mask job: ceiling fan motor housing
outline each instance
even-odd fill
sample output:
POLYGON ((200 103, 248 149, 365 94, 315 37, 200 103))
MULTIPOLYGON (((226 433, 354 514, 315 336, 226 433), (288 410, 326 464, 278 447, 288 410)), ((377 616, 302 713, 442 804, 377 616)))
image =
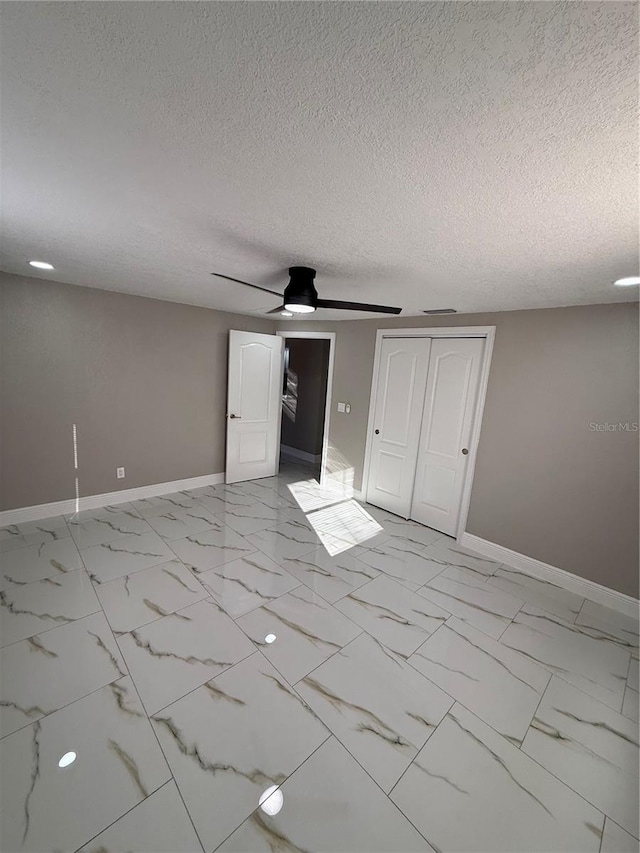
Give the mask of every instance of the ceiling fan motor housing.
POLYGON ((311 268, 299 266, 294 266, 289 268, 290 281, 284 292, 284 301, 285 305, 301 305, 315 307, 317 302, 318 294, 313 282, 317 272, 311 268))

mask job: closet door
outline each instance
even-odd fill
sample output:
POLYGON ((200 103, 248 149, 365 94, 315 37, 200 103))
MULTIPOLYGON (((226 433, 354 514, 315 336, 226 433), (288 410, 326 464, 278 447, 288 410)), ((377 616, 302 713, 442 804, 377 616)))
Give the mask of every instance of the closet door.
POLYGON ((477 399, 481 364, 485 340, 479 338, 433 339, 427 381, 411 514, 411 518, 446 534, 455 535, 461 509, 461 502, 469 455, 469 445, 477 399))
POLYGON ((368 482, 366 499, 370 503, 407 518, 410 512, 420 432, 420 424, 423 407, 431 341, 427 338, 384 338, 382 344, 377 386, 368 482))

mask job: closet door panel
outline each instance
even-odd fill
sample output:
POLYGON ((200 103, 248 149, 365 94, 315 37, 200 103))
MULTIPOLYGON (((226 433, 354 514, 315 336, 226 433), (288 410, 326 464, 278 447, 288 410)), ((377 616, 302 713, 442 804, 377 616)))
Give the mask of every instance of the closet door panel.
POLYGON ((422 413, 431 344, 431 340, 427 338, 384 338, 381 350, 374 415, 374 433, 372 437, 368 484, 366 497, 369 503, 405 517, 409 515, 414 482, 422 413))
POLYGON ((468 462, 468 451, 477 399, 481 364, 485 340, 477 338, 461 339, 433 339, 428 371, 416 470, 415 485, 411 510, 411 518, 444 533, 455 535, 460 513, 462 493, 468 462))

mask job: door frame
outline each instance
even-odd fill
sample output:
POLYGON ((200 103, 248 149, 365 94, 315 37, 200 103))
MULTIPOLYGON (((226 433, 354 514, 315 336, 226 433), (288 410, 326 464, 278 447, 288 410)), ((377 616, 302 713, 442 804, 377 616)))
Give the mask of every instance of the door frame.
MULTIPOLYGON (((321 467, 321 480, 324 473, 328 453, 329 439, 329 429, 331 410, 331 405, 335 352, 336 332, 331 332, 277 330, 276 335, 284 338, 329 340, 329 356, 327 370, 327 379, 323 436, 321 467)), ((280 404, 280 411, 282 414, 282 398, 280 404)), ((287 342, 283 341, 283 352, 287 342)), ((280 413, 280 423, 282 415, 280 413)))
POLYGON ((480 435, 495 336, 496 326, 459 326, 455 327, 427 327, 383 329, 377 330, 366 438, 365 453, 361 491, 363 501, 365 501, 368 489, 369 469, 371 459, 375 409, 379 375, 382 342, 384 338, 414 338, 418 337, 437 338, 485 338, 485 344, 479 378, 479 391, 474 413, 472 433, 470 440, 467 470, 461 498, 460 516, 456 532, 456 540, 459 542, 466 529, 476 462, 476 456, 480 435))

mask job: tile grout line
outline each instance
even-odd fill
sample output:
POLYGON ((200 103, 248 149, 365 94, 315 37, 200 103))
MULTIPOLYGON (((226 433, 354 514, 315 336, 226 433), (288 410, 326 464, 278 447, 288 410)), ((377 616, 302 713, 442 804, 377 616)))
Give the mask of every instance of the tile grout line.
MULTIPOLYGON (((171 777, 133 806, 93 836, 88 840, 75 849, 74 853, 78 853, 104 832, 105 832, 113 826, 119 821, 155 794, 157 793, 172 782, 176 783, 172 775, 171 777)), ((102 848, 98 853, 106 853, 102 848)))
MULTIPOLYGON (((328 605, 333 606, 340 601, 341 601, 351 593, 361 588, 376 578, 369 578, 359 586, 353 587, 333 601, 331 601, 324 595, 315 588, 305 581, 299 581, 300 585, 303 585, 314 594, 323 599, 328 605)), ((294 558, 285 562, 293 562, 296 560, 302 558, 294 558)), ((341 582, 346 583, 342 578, 338 578, 341 582)), ((296 574, 291 576, 297 579, 296 574)), ((332 575, 331 578, 336 578, 337 576, 332 575)), ((290 573, 291 573, 289 569, 284 569, 290 573)))
MULTIPOLYGON (((295 690, 295 685, 290 682, 286 677, 278 668, 275 663, 271 661, 269 657, 264 653, 262 647, 264 644, 254 640, 252 638, 243 627, 237 623, 237 619, 239 619, 248 614, 242 614, 242 616, 238 616, 233 620, 234 622, 247 638, 251 642, 256 646, 256 650, 260 652, 267 661, 279 672, 286 682, 291 688, 295 690)), ((327 658, 316 666, 305 675, 294 683, 296 684, 305 677, 324 663, 332 658, 337 654, 350 643, 358 637, 365 632, 360 626, 344 614, 336 610, 337 615, 338 614, 348 621, 355 628, 359 628, 359 633, 351 640, 343 646, 339 648, 334 652, 330 654, 328 658, 327 658)), ((298 588, 297 586, 294 590, 291 590, 275 599, 272 599, 272 601, 276 601, 298 588)), ((262 608, 265 605, 261 605, 253 610, 252 613, 262 608)), ((327 602, 324 603, 333 610, 333 605, 327 602)), ((304 584, 300 584, 301 587, 304 584)))
MULTIPOLYGON (((137 685, 129 669, 128 665, 120 647, 118 640, 114 633, 98 595, 95 593, 100 605, 107 625, 121 657, 141 707, 146 717, 147 724, 153 735, 163 757, 170 777, 165 784, 167 784, 171 781, 173 781, 185 808, 188 817, 192 825, 197 838, 203 850, 205 849, 191 817, 191 815, 187 807, 170 765, 159 741, 153 725, 151 721, 146 707, 142 701, 137 685)), ((138 802, 129 811, 139 805, 151 796, 150 794, 138 802)), ((121 814, 113 823, 114 823, 121 819, 125 814, 121 814)), ((105 827, 97 834, 99 835, 109 827, 105 827)), ((156 791, 165 786, 163 785, 158 787, 156 791)), ((84 560, 80 553, 80 555, 84 565, 84 560)), ((90 577, 88 582, 92 583, 90 577)), ((109 824, 110 826, 114 824, 109 824)))
POLYGON ((631 655, 627 670, 627 674, 625 678, 625 688, 636 689, 634 688, 630 688, 629 682, 631 675, 632 669, 634 662, 638 665, 638 660, 634 658, 633 653, 631 655))
POLYGON ((58 712, 70 707, 78 702, 111 685, 124 678, 131 677, 128 672, 124 675, 118 676, 118 678, 106 683, 71 701, 27 723, 19 728, 0 737, 0 741, 4 740, 19 731, 21 731, 49 717, 58 712))
MULTIPOLYGON (((286 777, 277 787, 279 789, 321 748, 334 736, 329 730, 327 737, 298 765, 286 777)), ((212 853, 219 849, 237 830, 247 822, 260 807, 258 804, 241 822, 217 845, 213 849, 212 853)))
POLYGON ((522 750, 522 745, 532 726, 532 724, 536 717, 538 711, 546 693, 549 688, 553 675, 549 673, 549 677, 543 691, 541 692, 539 700, 534 710, 518 748, 525 754, 529 754, 522 750))
MULTIPOLYGON (((454 705, 458 704, 462 707, 476 719, 489 728, 499 737, 507 743, 520 751, 520 753, 539 767, 543 771, 554 778, 561 786, 567 789, 580 799, 585 802, 598 812, 603 817, 603 822, 601 834, 601 842, 604 831, 604 822, 608 815, 595 805, 582 794, 576 791, 566 782, 557 776, 528 753, 521 749, 522 744, 530 727, 528 727, 520 746, 516 746, 502 734, 498 732, 475 713, 468 708, 461 702, 454 700, 454 705)), ((438 725, 437 729, 450 714, 451 707, 442 721, 438 725)), ((416 759, 414 759, 404 772, 400 778, 402 778, 416 759)), ((423 748, 425 748, 435 733, 435 731, 425 744, 423 748)), ((390 795, 400 781, 399 779, 390 793, 390 795)), ((542 695, 538 706, 542 700, 542 695)))
POLYGON ((329 735, 334 735, 331 730, 295 688, 295 685, 292 685, 284 675, 263 653, 261 649, 256 650, 266 662, 281 676, 285 683, 304 706, 321 725, 328 731, 329 735))
POLYGON ((195 692, 224 674, 229 672, 236 667, 245 662, 259 652, 258 648, 253 651, 230 666, 225 668, 203 682, 193 687, 183 694, 167 703, 161 707, 150 713, 146 711, 146 706, 142 703, 149 720, 153 720, 155 716, 164 712, 173 705, 195 692))
MULTIPOLYGON (((126 671, 125 675, 120 675, 116 678, 85 694, 59 707, 48 713, 43 715, 19 728, 0 737, 0 741, 8 737, 12 734, 38 722, 41 720, 51 716, 61 710, 70 706, 103 688, 114 683, 122 678, 131 677, 129 669, 123 656, 116 638, 114 635, 101 603, 94 588, 94 593, 99 604, 100 608, 92 613, 79 618, 66 625, 58 626, 54 626, 59 628, 66 627, 70 624, 76 623, 90 616, 100 613, 104 616, 105 622, 121 658, 126 671)), ((74 571, 84 570, 87 575, 88 581, 93 587, 92 581, 81 553, 74 542, 79 558, 82 563, 82 568, 74 571)), ((40 633, 49 633, 54 627, 40 633)), ((39 634, 34 634, 33 636, 39 636, 39 634)), ((25 640, 17 641, 18 642, 22 642, 25 640)), ((8 646, 2 648, 8 648, 8 646)))
MULTIPOLYGON (((346 644, 339 649, 338 649, 328 658, 308 673, 296 682, 296 685, 292 685, 290 685, 286 678, 282 676, 286 684, 288 684, 291 689, 300 700, 304 702, 304 699, 299 695, 297 689, 296 691, 296 686, 301 681, 317 669, 327 662, 333 657, 345 648, 352 642, 354 642, 364 633, 370 636, 367 631, 361 630, 360 633, 346 644)), ((548 668, 538 662, 538 665, 544 669, 549 673, 549 678, 545 687, 541 695, 537 706, 535 711, 534 712, 532 719, 536 717, 535 716, 544 696, 548 690, 549 686, 552 676, 555 673, 550 672, 548 668)), ((237 666, 240 663, 252 656, 255 652, 256 651, 261 654, 264 659, 268 661, 269 664, 273 667, 275 671, 279 672, 279 671, 275 665, 270 661, 268 659, 263 653, 262 651, 263 650, 258 647, 257 649, 245 658, 244 657, 241 661, 237 661, 233 666, 237 666)), ((334 737, 354 760, 360 766, 362 766, 358 760, 352 754, 349 750, 342 742, 338 737, 329 730, 330 734, 327 737, 323 743, 323 744, 326 743, 329 738, 330 737, 334 737)), ((522 609, 528 602, 525 601, 521 606, 517 613, 512 618, 509 623, 505 628, 503 632, 501 633, 500 638, 492 638, 490 639, 495 639, 498 643, 508 628, 512 623, 515 619, 518 614, 522 609)), ((630 668, 632 664, 634 659, 632 655, 630 655, 630 661, 629 666, 627 669, 627 674, 625 677, 626 681, 625 682, 626 686, 628 686, 627 682, 629 677, 630 668)), ((440 723, 438 723, 438 724, 434 729, 434 730, 429 737, 423 746, 419 749, 417 754, 418 754, 428 741, 430 738, 436 732, 439 727, 440 723)), ((408 766, 393 787, 389 793, 391 793, 394 789, 406 771, 411 765, 414 761, 411 761, 408 766)), ((411 822, 397 805, 391 799, 391 802, 395 807, 397 809, 400 811, 408 822, 411 823, 411 822)), ((426 637, 424 641, 425 643, 429 640, 431 636, 435 636, 433 635, 443 626, 438 626, 434 632, 426 637)), ((194 576, 196 580, 200 583, 198 575, 198 573, 191 571, 188 567, 184 567, 194 576)), ((303 765, 313 753, 310 753, 312 754, 306 758, 299 766, 296 770, 292 771, 292 773, 287 776, 288 780, 294 772, 295 773, 297 769, 303 765)), ((370 579, 363 584, 359 587, 355 588, 352 592, 362 588, 372 581, 374 579, 370 579)), ((214 679, 233 668, 234 667, 230 667, 220 672, 222 673, 218 673, 218 675, 214 676, 212 680, 214 679)), ((413 667, 414 671, 415 671, 424 678, 427 682, 432 683, 423 673, 421 673, 413 667)), ((573 790, 572 788, 560 779, 558 779, 559 783, 565 787, 570 788, 568 789, 573 790)), ((329 608, 330 606, 333 610, 336 602, 328 602, 328 601, 324 603, 326 603, 329 608)), ((541 765, 538 765, 544 770, 552 776, 554 776, 555 775, 541 765)), ((134 688, 137 693, 137 688, 133 679, 133 678, 129 672, 129 677, 131 677, 134 688)), ((538 762, 526 753, 522 751, 525 755, 537 764, 538 764, 538 762)), ((599 702, 605 707, 609 708, 615 712, 615 709, 611 709, 610 706, 606 705, 605 703, 599 702)), ((81 553, 80 557, 86 572, 86 566, 84 563, 84 558, 83 560, 81 553)), ((528 733, 531 727, 531 723, 530 723, 525 734, 525 738, 528 733)), ((107 623, 113 635, 113 630, 110 625, 110 624, 107 618, 107 623)), ((176 786, 177 788, 177 782, 175 782, 175 778, 172 773, 171 774, 171 779, 173 779, 176 786)), ((596 699, 589 694, 585 694, 596 701, 600 701, 601 700, 596 699)), ((179 557, 176 554, 176 559, 181 563, 184 565, 179 557)), ((240 618, 240 616, 236 617, 229 617, 229 618, 233 619, 234 623, 235 623, 236 618, 240 618)), ((517 748, 521 748, 524 741, 524 737, 523 737, 519 747, 517 748)), ((576 795, 582 799, 586 799, 576 792, 573 792, 577 794, 576 795)), ((117 643, 117 639, 114 635, 114 639, 118 648, 119 648, 119 644, 117 643)), ((601 812, 601 810, 594 806, 598 812, 604 815, 605 814, 601 812)), ((147 715, 147 719, 150 721, 150 718, 145 709, 145 714, 147 715)), ((582 606, 581 604, 580 613, 581 611, 584 606, 585 602, 584 600, 582 606)), ((244 822, 250 818, 250 816, 244 820, 239 826, 241 826, 244 822)), ((496 732, 497 735, 503 738, 504 738, 504 735, 500 735, 500 733, 496 732)), ((185 697, 178 697, 180 698, 173 701, 175 702, 180 701, 180 699, 185 697)), ((317 717, 313 711, 313 709, 309 709, 313 715, 317 717)), ((574 624, 578 617, 579 613, 574 618, 574 624)), ((456 700, 451 697, 452 699, 452 707, 456 700)), ((350 593, 345 593, 345 596, 341 597, 343 598, 347 597, 350 593)), ((518 655, 519 653, 517 649, 516 649, 512 649, 512 651, 515 651, 518 655)), ((449 712, 447 712, 443 718, 444 719, 448 716, 449 712)), ((490 576, 488 576, 484 578, 486 582, 488 580, 490 576)), ((390 800, 390 796, 386 794, 387 793, 383 791, 383 792, 390 800)), ((276 600, 282 596, 278 596, 274 599, 270 599, 272 600, 276 600)), ((362 768, 364 772, 368 775, 369 775, 367 771, 363 768, 362 768)), ((68 528, 68 523, 65 517, 65 523, 68 528)), ((271 559, 274 559, 268 554, 265 555, 271 559)), ((195 690, 204 685, 199 685, 198 687, 194 688, 194 690, 195 690)), ((226 613, 227 617, 229 614, 225 612, 223 607, 221 610, 226 613)), ((171 550, 172 550, 169 544, 165 542, 170 549, 171 550)), ((259 608, 259 607, 263 605, 258 605, 254 610, 259 608)), ((126 660, 125 662, 125 667, 128 671, 128 667, 126 665, 126 660)), ((376 784, 378 784, 374 779, 371 780, 376 784)), ((243 538, 246 538, 241 534, 237 534, 239 535, 243 538)), ((237 827, 232 831, 234 832, 239 828, 237 827)), ((313 592, 313 588, 307 587, 308 588, 313 592)), ((103 689, 104 685, 101 687, 96 689, 103 689)), ((141 800, 140 803, 135 804, 138 805, 145 800, 141 800)), ((45 633, 49 630, 51 630, 52 629, 47 629, 47 631, 40 633, 45 633)), ((418 648, 419 649, 423 644, 422 642, 418 648)), ((162 747, 160 747, 162 751, 162 752, 164 756, 164 750, 163 752, 162 747)), ((178 787, 178 790, 180 794, 180 796, 182 796, 180 791, 178 787)), ((602 843, 602 832, 601 834, 601 845, 602 843)), ((95 691, 90 691, 90 693, 97 692, 95 691)), ((305 587, 308 586, 302 582, 305 587)), ((171 772, 171 768, 169 766, 169 771, 171 772)), ((603 822, 603 831, 604 829, 604 820, 603 822)), ((29 725, 33 725, 33 723, 29 723, 31 724, 26 724, 29 725)), ((444 568, 443 571, 445 571, 447 567, 444 568)), ((73 701, 81 701, 78 699, 73 701)), ((165 783, 159 787, 163 787, 165 783)), ((412 592, 412 589, 407 591, 412 592)), ((621 714, 621 711, 616 712, 621 714)), ((153 728, 153 726, 150 722, 151 727, 153 728)), ((285 596, 286 593, 281 594, 285 596)), ((68 703, 69 705, 75 703, 68 703)), ((315 545, 314 548, 319 546, 315 545)), ((145 567, 148 568, 154 568, 152 567, 145 567)), ((79 549, 78 549, 77 550, 80 554, 79 549)), ((354 558, 358 560, 358 557, 354 558)), ((134 574, 138 572, 135 572, 131 574, 134 574)), ((348 619, 350 617, 344 617, 348 619)), ((116 682, 119 679, 115 679, 116 682)), ((62 710, 60 709, 56 709, 56 711, 58 710, 62 710)), ((490 725, 489 728, 493 728, 490 725)), ((557 779, 559 777, 553 777, 557 779)), ((187 808, 187 813, 189 814, 188 810, 187 808)), ((341 600, 342 599, 338 599, 337 601, 341 600)), ((93 615, 91 614, 85 614, 88 615, 93 615)), ((148 624, 153 624, 151 623, 145 623, 148 624)), ((463 708, 464 706, 460 703, 463 708)), ((69 707, 67 706, 61 706, 64 707, 69 707)), ((106 617, 106 612, 105 614, 105 619, 106 617)), ((188 691, 190 692, 188 693, 192 692, 194 691, 188 691)), ((243 615, 247 615, 245 614, 240 614, 243 615)), ((155 621, 159 621, 157 620, 152 620, 155 621)), ((408 663, 408 657, 406 660, 407 660, 408 663)), ((123 677, 127 677, 125 676, 120 676, 123 677)), ((79 697, 82 698, 86 698, 84 697, 79 697)), ((76 544, 75 542, 74 540, 74 544, 76 544)), ((301 555, 299 556, 303 556, 305 555, 301 555)), ((141 571, 143 570, 139 570, 137 571, 141 571)), ((103 612, 104 614, 104 610, 103 608, 103 612)), ((94 612, 98 612, 100 611, 96 611, 94 612)), ((252 612, 254 611, 250 611, 248 612, 252 612)), ((342 611, 338 611, 336 612, 340 612, 342 611)), ((85 617, 81 617, 79 618, 83 618, 85 617)), ((74 620, 72 621, 76 621, 78 620, 74 620)), ((56 626, 54 627, 58 627, 60 626, 56 626)), ((505 648, 509 648, 511 647, 507 647, 505 648)), ((91 694, 87 694, 85 695, 89 695, 91 694)), ((185 694, 185 696, 187 695, 189 694, 185 694)), ((474 714, 474 716, 478 716, 476 715, 474 714)), ((50 715, 46 715, 44 716, 48 716, 50 715)), ((489 725, 487 724, 485 723, 485 725, 489 725)), ((155 735, 155 731, 154 729, 154 733, 155 735)), ((166 761, 166 757, 165 755, 165 759, 166 761)), ((185 807, 186 809, 186 805, 185 803, 185 807)), ((224 840, 222 843, 224 844, 224 840)), ((319 597, 323 598, 322 596, 319 597)), ((584 694, 584 691, 580 691, 583 692, 584 694)), ((324 723, 321 724, 325 725, 324 723)), ((131 808, 135 808, 135 805, 134 807, 131 808)), ((244 630, 243 633, 245 633, 244 630)), ((251 639, 250 636, 249 639, 251 639)), ((320 722, 322 722, 321 719, 320 722)), ((326 725, 325 728, 327 728, 326 725)), ((513 742, 512 745, 514 745, 513 742)), ((588 799, 587 802, 589 802, 588 799)), ((422 835, 422 833, 419 834, 422 835)), ((262 552, 265 553, 267 552, 262 552)), ((116 579, 111 579, 114 580, 116 579)), ((351 621, 353 620, 348 620, 351 621)), ((114 682, 109 682, 112 683, 114 682)), ((208 682, 203 682, 206 683, 208 682)), ((578 689, 580 688, 575 688, 578 689)), ((169 703, 172 704, 174 703, 169 703)), ((306 702, 305 705, 306 707, 306 702)), ((168 707, 170 706, 165 706, 168 707)), ((56 712, 51 712, 54 713, 56 712)), ((472 713, 474 712, 469 712, 472 713)), ((157 740, 157 735, 156 738, 157 740)), ((315 749, 314 752, 316 751, 315 749)), ((377 786, 380 787, 379 785, 377 786)), ((160 789, 155 789, 158 790, 160 789)), ((183 801, 184 803, 184 798, 183 801)), ((194 828, 195 830, 195 825, 194 828)), ((196 834, 197 836, 197 831, 196 834)), ((232 834, 234 833, 229 833, 232 834)))
MULTIPOLYGON (((510 617, 481 607, 477 605, 478 609, 485 613, 491 618, 498 620, 506 620, 507 624, 500 633, 499 637, 494 636, 465 617, 459 616, 449 610, 444 605, 433 600, 421 592, 423 588, 430 588, 428 583, 415 592, 420 595, 435 606, 437 606, 474 628, 488 637, 497 641, 504 633, 515 618, 524 604, 524 602, 514 616, 510 617)), ((464 599, 460 599, 450 593, 445 593, 433 588, 433 592, 447 598, 451 598, 455 601, 459 601, 470 609, 474 608, 474 604, 468 604, 464 599)))
MULTIPOLYGON (((516 746, 511 739, 506 735, 498 730, 490 723, 486 721, 481 717, 477 713, 471 709, 462 701, 452 696, 442 687, 432 680, 427 676, 415 667, 415 665, 411 662, 410 657, 417 653, 421 647, 421 646, 407 658, 406 661, 414 670, 416 672, 428 681, 432 685, 436 687, 452 699, 452 702, 458 704, 478 719, 485 725, 489 728, 497 735, 502 739, 514 746, 516 746)), ((545 687, 540 695, 540 698, 536 707, 536 711, 534 711, 533 717, 537 711, 543 696, 547 689, 549 685, 551 678, 555 673, 550 673, 547 669, 540 664, 537 665, 546 672, 549 676, 545 687)), ((437 628, 425 641, 425 643, 429 641, 437 632, 446 626, 446 622, 437 628)), ((530 724, 529 724, 525 733, 520 741, 520 744, 515 748, 520 749, 523 741, 527 734, 530 727, 530 724)), ((530 685, 529 686, 534 692, 538 692, 530 685)), ((519 654, 517 650, 511 649, 513 651, 519 654)), ((459 618, 454 616, 451 618, 459 618)), ((524 660, 528 660, 525 657, 524 660)))
MULTIPOLYGON (((577 796, 589 804, 605 818, 609 818, 615 822, 614 818, 611 817, 598 806, 593 803, 583 794, 575 790, 574 788, 548 768, 541 764, 537 759, 522 748, 524 741, 530 730, 533 722, 545 695, 550 686, 552 679, 554 675, 571 687, 575 687, 568 682, 565 682, 558 674, 552 673, 538 704, 538 705, 519 748, 522 753, 539 767, 554 778, 561 784, 570 790, 577 796)), ((576 687, 579 692, 602 705, 609 710, 615 713, 621 714, 583 691, 576 687)), ((604 820, 603 824, 602 835, 604 832, 604 820)))
MULTIPOLYGON (((34 637, 39 637, 59 628, 67 627, 88 617, 103 612, 101 606, 99 608, 74 619, 71 619, 63 624, 57 624, 36 632, 20 639, 11 642, 4 645, 0 646, 0 652, 10 648, 20 643, 33 638, 34 637)), ((73 570, 76 571, 86 571, 83 569, 73 570)), ((91 582, 87 575, 88 584, 91 582)), ((32 583, 39 583, 39 581, 35 581, 32 583)), ((37 618, 41 618, 39 615, 37 618)), ((6 592, 7 590, 2 591, 6 592)), ((41 579, 45 580, 49 579, 41 579)))
MULTIPOLYGON (((376 786, 382 794, 390 803, 405 819, 425 841, 430 844, 426 837, 416 826, 413 822, 390 797, 391 790, 388 794, 361 763, 358 758, 351 753, 351 752, 336 734, 329 729, 330 733, 329 737, 334 739, 347 753, 360 768, 376 786)), ((433 735, 441 723, 441 720, 435 728, 423 746, 422 749, 433 735)), ((413 762, 414 759, 412 759, 402 775, 406 772, 413 762)), ((443 718, 443 721, 448 714, 448 711, 443 718)), ((418 754, 422 750, 418 750, 418 754)))
POLYGON ((598 812, 603 817, 602 834, 604 833, 604 821, 609 815, 593 803, 583 794, 577 791, 569 785, 569 784, 543 765, 535 758, 522 749, 521 752, 541 769, 554 778, 556 781, 569 790, 577 797, 585 802, 598 812))
MULTIPOLYGON (((275 558, 266 551, 259 545, 254 545, 254 543, 248 540, 248 536, 256 534, 240 534, 235 531, 228 525, 220 520, 220 522, 223 526, 228 529, 236 535, 243 539, 251 548, 252 552, 258 551, 267 557, 275 562, 277 562, 276 558, 275 558)), ((202 571, 208 571, 233 561, 239 557, 233 557, 232 559, 226 560, 216 566, 213 566, 202 571)), ((316 549, 320 543, 310 546, 309 550, 298 556, 303 556, 311 551, 316 549)), ((169 542, 166 542, 167 547, 169 547, 179 560, 180 559, 173 548, 169 542)), ((274 528, 265 528, 262 530, 255 532, 258 534, 262 533, 268 530, 274 530, 277 528, 273 527, 274 528)), ((187 566, 192 572, 196 573, 196 569, 191 569, 187 564, 187 566)), ((224 550, 224 546, 211 546, 216 547, 224 550)), ((180 541, 180 539, 173 539, 172 542, 180 541)), ((188 540, 189 536, 185 537, 181 537, 188 540)), ((289 559, 296 559, 294 558, 286 558, 289 559)), ((190 534, 193 535, 199 535, 197 534, 190 534)), ((278 524, 275 521, 274 524, 278 524)), ((201 531, 204 533, 205 531, 201 531)))
MULTIPOLYGON (((412 667, 413 672, 424 680, 431 686, 439 690, 451 700, 451 704, 442 718, 433 728, 425 740, 419 747, 411 746, 416 749, 416 754, 411 760, 399 778, 401 778, 411 765, 417 756, 434 734, 457 700, 423 674, 412 667)), ((364 635, 380 645, 385 651, 397 656, 404 663, 409 664, 408 660, 403 658, 396 652, 388 648, 378 640, 367 632, 363 630, 360 634, 325 661, 316 667, 296 682, 292 687, 306 705, 307 702, 297 689, 298 685, 314 672, 350 645, 354 643, 364 635)), ((352 753, 350 749, 342 740, 322 719, 311 707, 311 710, 329 730, 331 734, 382 790, 388 798, 399 779, 395 782, 389 792, 384 791, 381 786, 361 763, 359 759, 352 753)))
MULTIPOLYGON (((185 610, 202 603, 209 601, 225 616, 230 619, 231 619, 221 606, 217 603, 210 594, 200 600, 184 606, 178 610, 172 612, 140 627, 146 627, 162 621, 164 619, 181 613, 185 610)), ((227 671, 251 656, 255 652, 251 652, 243 658, 226 667, 214 675, 209 679, 207 679, 200 684, 189 690, 183 695, 187 695, 205 684, 209 681, 227 671)), ((123 660, 125 660, 124 655, 119 644, 119 639, 120 639, 138 630, 138 627, 126 632, 123 632, 117 636, 113 635, 123 660)), ((150 717, 177 701, 183 697, 178 697, 170 702, 165 706, 151 713, 147 712, 146 705, 142 703, 146 713, 150 717)), ((129 673, 131 676, 133 681, 133 676, 129 673)), ((252 642, 250 638, 247 638, 252 642)))
MULTIPOLYGON (((307 678, 314 672, 325 664, 332 660, 337 655, 341 653, 350 645, 358 639, 364 634, 371 637, 364 629, 360 629, 359 633, 350 641, 327 657, 327 658, 307 672, 305 675, 298 679, 295 683, 290 685, 299 696, 297 685, 299 684, 307 678)), ((354 627, 360 627, 355 624, 354 622, 354 627)), ((306 703, 302 696, 300 697, 306 703)))
MULTIPOLYGON (((599 697, 589 693, 577 685, 570 681, 563 671, 558 671, 558 667, 553 666, 552 664, 543 662, 531 654, 502 642, 502 637, 500 641, 502 645, 533 663, 537 664, 541 668, 562 680, 562 681, 578 690, 613 711, 620 714, 622 712, 613 706, 609 705, 599 697)), ((613 641, 604 639, 604 642, 611 643, 631 655, 631 660, 633 660, 633 656, 631 652, 619 643, 614 643, 613 641)), ((589 634, 585 634, 582 632, 577 632, 586 638, 598 640, 598 638, 591 637, 589 634)), ((599 684, 597 685, 612 692, 611 688, 607 688, 603 685, 599 684)), ((543 611, 550 616, 556 616, 547 611, 543 611)), ((624 698, 624 688, 621 703, 621 708, 624 698)), ((625 677, 625 687, 626 685, 626 675, 625 677)), ((581 626, 575 626, 579 628, 581 626)), ((573 673, 569 673, 570 676, 573 673)))
POLYGON ((181 790, 166 754, 161 744, 151 717, 148 713, 146 708, 142 701, 133 677, 131 679, 139 701, 147 718, 147 722, 152 732, 159 749, 163 757, 170 775, 170 781, 174 782, 176 789, 185 809, 185 811, 190 821, 196 836, 204 852, 205 846, 198 832, 181 790))
MULTIPOLYGON (((243 631, 245 635, 250 642, 254 643, 254 651, 249 655, 233 664, 233 666, 227 668, 210 679, 211 682, 216 678, 231 670, 235 667, 247 660, 255 654, 259 654, 262 658, 266 660, 269 665, 272 666, 275 671, 279 673, 284 680, 289 686, 299 700, 303 702, 305 707, 308 707, 306 702, 299 695, 289 683, 282 673, 274 666, 272 662, 267 659, 262 653, 260 648, 255 646, 254 641, 243 631)), ((203 850, 205 850, 205 846, 194 824, 193 819, 185 801, 177 781, 174 776, 167 758, 163 748, 158 738, 156 730, 151 721, 154 715, 149 716, 144 705, 141 706, 144 708, 146 714, 159 746, 165 759, 173 780, 184 805, 188 816, 192 824, 197 837, 200 842, 202 846, 203 850)), ((192 690, 180 697, 174 700, 163 708, 156 711, 153 713, 155 714, 159 713, 177 702, 182 700, 185 696, 189 695, 204 686, 205 684, 210 682, 207 681, 200 685, 199 685, 192 690)), ((325 725, 309 707, 309 710, 315 718, 319 719, 318 720, 327 732, 327 737, 318 746, 314 752, 322 746, 332 735, 331 731, 325 725)), ((313 753, 306 757, 300 765, 293 770, 289 775, 288 773, 287 779, 307 760, 310 758, 313 753)), ((227 838, 241 826, 245 821, 243 820, 239 825, 234 828, 227 838)), ((236 625, 235 619, 227 614, 221 606, 222 613, 223 611, 236 625)), ((255 810, 255 809, 250 813, 245 820, 249 819, 255 810)), ((226 837, 221 843, 222 844, 226 841, 226 837)), ((219 849, 217 848, 221 845, 217 845, 215 849, 219 849)), ((238 626, 241 630, 242 630, 242 626, 238 626)), ((132 682, 135 684, 132 677, 132 682)))
MULTIPOLYGON (((188 817, 192 825, 197 838, 204 852, 205 848, 204 845, 196 828, 190 812, 187 807, 172 770, 171 766, 161 745, 147 709, 141 698, 137 685, 133 676, 130 671, 119 644, 118 639, 114 634, 103 607, 102 611, 117 648, 125 666, 141 707, 146 717, 147 723, 153 735, 163 757, 171 778, 167 781, 173 780, 188 817)), ((100 600, 96 592, 96 596, 102 607, 100 600)), ((119 820, 124 815, 120 815, 119 820)), ((105 831, 104 829, 100 831, 105 831)), ((139 805, 140 803, 135 804, 139 805)), ((156 567, 148 567, 152 568, 156 567)), ((157 621, 161 620, 153 620, 157 621)))
MULTIPOLYGON (((499 638, 495 638, 497 642, 501 642, 502 638, 510 626, 516 621, 517 617, 525 606, 527 602, 523 602, 518 610, 510 620, 508 624, 500 634, 499 638)), ((504 644, 506 648, 511 648, 504 644)))

